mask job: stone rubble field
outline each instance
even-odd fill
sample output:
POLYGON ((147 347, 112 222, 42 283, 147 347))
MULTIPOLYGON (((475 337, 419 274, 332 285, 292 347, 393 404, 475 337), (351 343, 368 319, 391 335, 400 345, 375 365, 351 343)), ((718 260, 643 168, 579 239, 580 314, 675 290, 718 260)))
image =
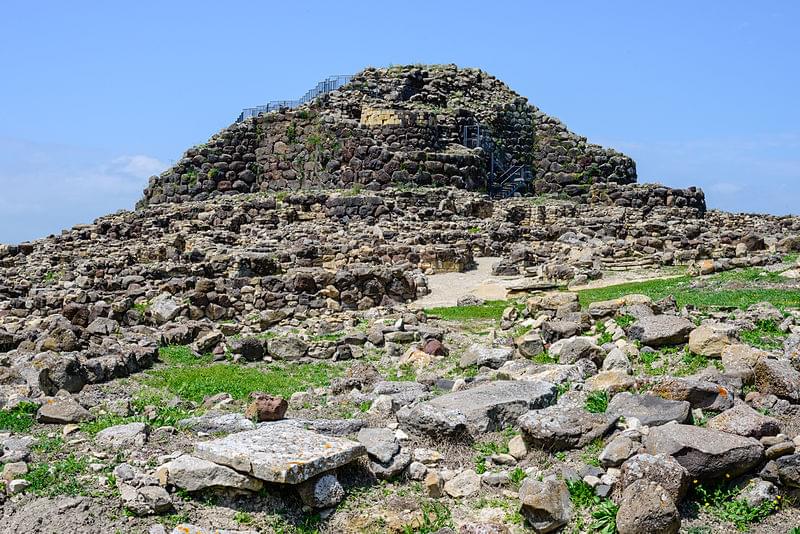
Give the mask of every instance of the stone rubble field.
POLYGON ((121 211, 36 241, 0 247, 0 533, 354 533, 441 534, 602 533, 800 533, 800 218, 708 211, 703 191, 637 183, 632 159, 588 142, 482 71, 445 66, 408 66, 365 70, 346 86, 309 105, 246 119, 187 151, 174 167, 152 179, 136 211, 121 211), (460 145, 459 131, 477 122, 491 125, 495 136, 514 158, 537 168, 525 195, 495 200, 479 190, 488 163, 484 150, 460 145), (495 257, 485 281, 505 296, 488 301, 445 283, 495 257), (630 272, 645 280, 610 284, 630 272))

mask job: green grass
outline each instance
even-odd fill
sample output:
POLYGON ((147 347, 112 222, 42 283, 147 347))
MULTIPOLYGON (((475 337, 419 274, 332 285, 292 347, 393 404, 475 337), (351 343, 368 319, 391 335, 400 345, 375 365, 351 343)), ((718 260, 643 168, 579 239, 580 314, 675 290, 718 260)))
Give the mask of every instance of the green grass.
POLYGON ((81 431, 92 436, 109 427, 136 422, 142 422, 156 428, 163 426, 176 426, 179 420, 192 416, 195 413, 180 406, 170 405, 174 397, 159 389, 147 388, 136 393, 131 403, 133 416, 124 416, 113 414, 103 414, 88 422, 82 423, 80 427, 81 431))
POLYGON ((779 349, 783 347, 783 340, 789 334, 780 331, 777 323, 773 320, 761 320, 756 323, 756 329, 744 330, 740 332, 740 339, 744 342, 755 347, 767 350, 779 349))
POLYGON ((171 365, 190 365, 207 362, 211 360, 210 354, 199 358, 198 358, 188 346, 174 345, 162 347, 159 348, 159 357, 162 362, 171 365))
POLYGON ((527 476, 526 471, 519 467, 515 467, 509 474, 509 478, 512 483, 513 484, 518 487, 527 476))
POLYGON ((550 355, 548 351, 546 350, 541 353, 534 356, 531 359, 534 363, 543 365, 550 364, 557 364, 560 359, 556 356, 550 355))
POLYGON ((624 329, 628 327, 636 321, 635 317, 625 314, 627 315, 622 315, 615 318, 614 320, 617 324, 619 326, 624 329))
POLYGON ((436 501, 430 501, 421 505, 422 517, 420 521, 413 524, 408 524, 403 526, 403 534, 432 534, 446 527, 453 527, 451 511, 446 504, 436 501))
POLYGON ((739 531, 747 531, 751 524, 760 522, 780 508, 780 498, 766 501, 757 507, 752 507, 744 500, 738 498, 742 490, 733 486, 722 484, 713 487, 707 488, 700 484, 696 484, 692 489, 690 497, 702 510, 718 518, 733 523, 739 531))
POLYGON ((234 398, 239 400, 247 398, 252 392, 257 391, 288 398, 295 392, 304 391, 311 387, 320 387, 328 385, 331 379, 341 374, 340 370, 327 363, 294 364, 286 367, 272 366, 266 370, 238 365, 221 363, 210 365, 186 366, 171 367, 166 369, 150 371, 146 383, 153 387, 161 387, 184 399, 201 403, 205 397, 221 393, 228 393, 234 398))
POLYGON ((336 332, 325 334, 316 335, 311 337, 310 340, 319 342, 323 341, 336 342, 340 340, 345 336, 346 332, 342 331, 338 331, 340 332, 336 332))
POLYGON ((492 319, 497 320, 501 319, 503 311, 509 306, 515 305, 514 303, 503 300, 498 300, 494 301, 487 301, 481 305, 458 306, 429 308, 425 310, 426 314, 430 316, 434 316, 444 320, 457 321, 488 319, 492 319))
POLYGON ((416 381, 416 371, 411 364, 403 364, 396 367, 390 368, 385 372, 386 380, 391 381, 416 381))
POLYGON ((603 391, 592 391, 588 396, 584 405, 585 410, 591 413, 605 413, 608 406, 609 400, 607 392, 603 391))
POLYGON ((36 495, 50 497, 61 495, 74 496, 87 494, 88 490, 85 484, 78 478, 88 471, 89 459, 85 457, 79 457, 71 454, 64 459, 50 463, 41 463, 31 466, 29 472, 22 477, 30 483, 27 491, 36 495))
POLYGON ((47 454, 59 451, 63 446, 64 442, 62 436, 56 436, 50 437, 43 433, 36 436, 37 442, 32 446, 32 450, 42 453, 47 454))
POLYGON ((250 513, 243 511, 237 511, 234 515, 234 520, 237 524, 241 525, 245 525, 252 524, 254 519, 250 513))
POLYGON ((30 429, 34 423, 34 416, 38 409, 38 404, 27 402, 22 402, 10 410, 0 410, 0 429, 17 433, 23 433, 30 429))
POLYGON ((478 442, 474 443, 472 447, 477 453, 474 460, 475 470, 478 474, 484 474, 487 470, 486 463, 486 459, 495 454, 505 454, 509 452, 508 444, 508 440, 503 442, 491 441, 478 442))
POLYGON ((772 287, 764 285, 785 282, 784 278, 777 273, 773 273, 754 268, 729 271, 713 275, 700 279, 683 276, 673 278, 621 284, 600 288, 582 290, 578 292, 582 306, 588 306, 591 302, 617 299, 629 294, 644 294, 655 300, 659 300, 670 295, 674 296, 679 308, 689 304, 698 308, 715 307, 730 307, 744 309, 756 303, 766 301, 782 308, 800 308, 800 290, 772 287), (747 288, 737 287, 744 285, 752 286, 747 288))
POLYGON ((588 465, 596 467, 600 467, 599 456, 605 446, 605 443, 602 438, 596 438, 583 449, 580 456, 581 460, 588 465))

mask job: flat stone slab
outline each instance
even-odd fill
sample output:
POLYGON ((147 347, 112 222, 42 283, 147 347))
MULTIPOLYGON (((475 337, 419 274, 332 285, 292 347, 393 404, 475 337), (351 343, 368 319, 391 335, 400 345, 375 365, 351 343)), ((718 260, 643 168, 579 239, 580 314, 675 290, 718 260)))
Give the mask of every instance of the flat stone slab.
POLYGON ((688 419, 691 406, 689 402, 664 399, 650 394, 640 395, 624 392, 616 394, 609 403, 606 413, 613 416, 638 419, 645 426, 659 426, 672 421, 683 423, 688 419))
POLYGON ((695 478, 717 478, 727 475, 733 477, 746 472, 757 465, 764 456, 764 448, 758 440, 715 430, 689 425, 672 423, 652 428, 644 443, 648 453, 655 455, 662 453, 673 457, 695 478))
POLYGON ((359 443, 345 438, 326 436, 283 422, 266 423, 255 430, 235 433, 219 439, 197 443, 195 447, 195 455, 206 460, 226 466, 264 481, 276 483, 297 484, 317 475, 340 467, 367 453, 365 447, 359 443))
POLYGON ((518 417, 532 409, 543 408, 555 402, 557 389, 554 384, 542 381, 518 381, 503 380, 488 382, 470 389, 447 394, 398 412, 398 418, 403 425, 412 430, 431 435, 457 435, 466 431, 476 435, 485 432, 500 430, 515 423, 518 417))

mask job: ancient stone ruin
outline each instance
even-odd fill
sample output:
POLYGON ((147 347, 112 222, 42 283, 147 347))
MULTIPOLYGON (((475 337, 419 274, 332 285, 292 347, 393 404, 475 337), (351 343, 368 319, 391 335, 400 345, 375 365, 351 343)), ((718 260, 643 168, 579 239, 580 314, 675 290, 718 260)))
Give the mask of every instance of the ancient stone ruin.
POLYGON ((336 90, 323 91, 301 104, 247 116, 187 151, 174 167, 151 179, 135 211, 122 211, 33 242, 0 246, 0 532, 323 532, 327 533, 730 532, 734 529, 785 533, 797 523, 800 387, 800 273, 795 265, 800 246, 800 218, 709 211, 703 191, 638 182, 635 164, 627 155, 589 143, 484 71, 444 64, 365 68, 336 90))

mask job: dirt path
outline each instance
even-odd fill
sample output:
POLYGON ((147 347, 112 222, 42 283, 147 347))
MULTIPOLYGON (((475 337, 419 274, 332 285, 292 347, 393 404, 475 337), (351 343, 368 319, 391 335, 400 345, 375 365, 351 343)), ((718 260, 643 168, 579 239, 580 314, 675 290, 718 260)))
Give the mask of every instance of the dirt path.
POLYGON ((475 259, 478 268, 462 273, 454 272, 431 275, 427 277, 430 293, 421 299, 415 301, 414 305, 419 308, 425 308, 443 306, 455 306, 460 297, 471 294, 487 300, 501 300, 506 299, 509 285, 522 279, 522 276, 510 277, 499 277, 491 274, 491 266, 502 258, 496 257, 481 257, 475 259))
MULTIPOLYGON (((413 306, 417 308, 426 308, 444 306, 455 306, 460 298, 467 295, 473 295, 488 300, 503 300, 508 298, 509 287, 526 278, 522 276, 502 277, 491 275, 491 266, 502 258, 496 257, 481 257, 475 259, 477 265, 476 269, 461 273, 451 272, 431 275, 427 276, 430 293, 421 299, 414 302, 413 306)), ((573 289, 591 289, 632 282, 639 282, 660 279, 674 278, 682 275, 672 270, 637 269, 628 271, 605 271, 603 277, 588 284, 573 289)))

